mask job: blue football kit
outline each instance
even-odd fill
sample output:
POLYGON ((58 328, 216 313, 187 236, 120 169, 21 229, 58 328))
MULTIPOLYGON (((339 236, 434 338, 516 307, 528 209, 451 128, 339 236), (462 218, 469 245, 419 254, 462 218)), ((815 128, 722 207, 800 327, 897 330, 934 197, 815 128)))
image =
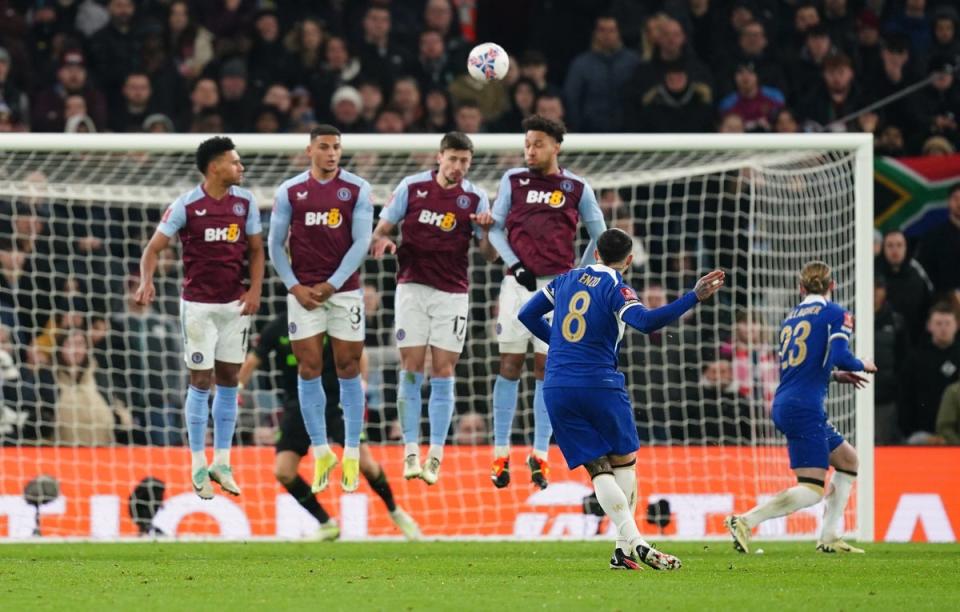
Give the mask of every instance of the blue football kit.
POLYGON ((609 454, 625 455, 637 450, 639 442, 630 399, 626 390, 624 377, 618 370, 618 347, 626 325, 649 334, 679 317, 698 303, 693 291, 660 308, 650 310, 640 302, 635 291, 624 282, 619 272, 604 265, 596 264, 572 270, 555 278, 524 305, 517 317, 532 333, 549 344, 543 389, 548 413, 553 426, 555 439, 571 469, 609 454), (552 325, 542 317, 554 310, 552 325))

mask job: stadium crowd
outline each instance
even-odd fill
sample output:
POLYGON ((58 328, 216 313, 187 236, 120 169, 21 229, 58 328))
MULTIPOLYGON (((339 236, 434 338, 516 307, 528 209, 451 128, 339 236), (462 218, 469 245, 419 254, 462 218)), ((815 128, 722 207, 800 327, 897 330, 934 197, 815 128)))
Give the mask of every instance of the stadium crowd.
MULTIPOLYGON (((955 65, 960 48, 956 3, 931 1, 717 2, 708 0, 573 2, 455 0, 290 2, 123 0, 0 1, 0 131, 66 132, 305 132, 325 121, 347 132, 517 132, 522 119, 534 113, 562 120, 576 132, 706 132, 841 130, 873 132, 879 154, 950 154, 959 144, 960 87, 946 67, 955 65), (482 85, 465 75, 465 57, 472 43, 494 39, 514 54, 506 80, 482 85), (906 98, 842 123, 836 121, 931 74, 933 79, 906 98)), ((158 302, 146 309, 133 301, 135 264, 160 212, 21 200, 0 203, 0 443, 182 444, 181 392, 185 387, 177 319, 180 266, 176 249, 167 250, 158 269, 158 302)), ((877 443, 960 444, 960 343, 957 339, 960 266, 960 185, 950 191, 948 220, 917 242, 893 231, 876 239, 875 324, 877 443)), ((628 338, 622 356, 637 394, 638 422, 644 442, 745 444, 757 439, 779 371, 773 332, 742 307, 744 261, 718 261, 729 273, 733 301, 671 331, 628 338)), ((452 439, 461 443, 489 443, 489 397, 495 351, 493 293, 503 271, 476 261, 473 272, 471 340, 457 374, 458 417, 452 439)), ((396 350, 392 345, 392 262, 366 262, 367 346, 374 356, 370 382, 371 442, 399 439, 395 418, 396 350)), ((640 287, 644 304, 658 307, 697 277, 695 259, 647 236, 644 277, 663 279, 640 287)), ((623 204, 624 195, 612 190, 598 193, 608 223, 635 233, 642 215, 658 214, 623 204)), ((272 425, 245 412, 239 430, 243 443, 269 443, 272 425)), ((735 251, 737 227, 698 228, 718 250, 735 251)), ((283 289, 272 278, 263 302, 278 301, 283 289)), ((729 206, 735 220, 740 202, 730 198, 710 205, 729 206)), ((531 427, 520 426, 517 442, 527 442, 531 427)), ((245 401, 268 404, 263 392, 245 401)))

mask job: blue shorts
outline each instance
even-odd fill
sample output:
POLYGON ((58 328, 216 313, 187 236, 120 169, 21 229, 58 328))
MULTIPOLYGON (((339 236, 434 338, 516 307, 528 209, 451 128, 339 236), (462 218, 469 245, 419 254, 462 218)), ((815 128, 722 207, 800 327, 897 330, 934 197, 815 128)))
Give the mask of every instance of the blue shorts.
POLYGON ((625 455, 636 451, 640 446, 630 399, 623 388, 557 387, 546 387, 543 394, 555 438, 570 469, 610 454, 625 455))
POLYGON ((822 406, 805 406, 775 403, 772 412, 773 421, 779 431, 786 436, 791 469, 804 468, 829 468, 829 454, 846 440, 829 422, 822 406))

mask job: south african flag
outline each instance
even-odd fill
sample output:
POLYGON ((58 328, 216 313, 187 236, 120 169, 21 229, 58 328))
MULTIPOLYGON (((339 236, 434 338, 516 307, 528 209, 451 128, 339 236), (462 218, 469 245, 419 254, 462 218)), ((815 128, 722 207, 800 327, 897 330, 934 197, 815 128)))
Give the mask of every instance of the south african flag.
POLYGON ((878 157, 875 161, 875 227, 882 231, 900 229, 912 238, 919 237, 945 220, 947 216, 946 210, 947 192, 949 187, 960 180, 960 154, 942 156, 914 157, 878 157))

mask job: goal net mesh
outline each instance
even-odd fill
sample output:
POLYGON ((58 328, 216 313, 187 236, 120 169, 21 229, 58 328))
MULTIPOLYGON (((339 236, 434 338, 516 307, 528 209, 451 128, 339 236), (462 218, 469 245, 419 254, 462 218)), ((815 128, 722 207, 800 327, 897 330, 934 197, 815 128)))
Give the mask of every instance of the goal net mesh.
MULTIPOLYGON (((199 182, 191 147, 169 152, 139 151, 135 140, 125 152, 31 150, 0 155, 0 330, 3 394, 0 422, 0 537, 67 536, 114 538, 138 533, 130 511, 130 493, 147 477, 164 482, 166 494, 153 523, 169 535, 307 537, 317 525, 273 478, 273 445, 283 398, 267 366, 243 392, 233 460, 243 496, 202 502, 191 492, 182 405, 187 384, 178 321, 180 270, 178 242, 161 259, 156 278, 158 299, 147 312, 132 307, 139 257, 167 204, 199 182), (24 495, 25 485, 46 474, 58 485, 41 499, 24 495)), ((776 333, 781 318, 798 302, 797 273, 804 262, 817 257, 832 265, 838 285, 833 299, 853 311, 855 155, 845 150, 581 151, 567 148, 560 163, 592 184, 609 226, 621 227, 635 236, 634 264, 626 276, 648 306, 657 306, 689 290, 698 276, 718 266, 727 272, 727 285, 712 301, 654 335, 628 331, 620 351, 640 433, 638 522, 643 533, 692 538, 721 535, 723 514, 743 510, 791 483, 784 442, 770 420, 770 404, 779 374, 776 333), (666 509, 666 520, 647 510, 666 509)), ((396 259, 368 260, 363 265, 369 367, 367 434, 373 456, 383 465, 397 500, 420 524, 427 537, 588 537, 609 532, 611 526, 582 504, 590 489, 585 474, 566 470, 557 447, 551 447, 551 486, 542 492, 531 487, 525 461, 533 435, 532 357, 524 371, 512 437, 513 484, 495 491, 488 476, 492 457, 492 386, 499 369, 495 329, 497 297, 504 270, 473 253, 467 344, 456 371, 456 412, 439 484, 402 480, 402 451, 396 406, 398 354, 393 337, 396 259)), ((337 469, 334 484, 318 498, 350 538, 399 536, 383 504, 366 482, 352 495, 339 490, 337 469)), ((401 178, 433 166, 434 153, 348 150, 343 165, 371 182, 378 211, 401 178)), ((273 189, 309 164, 298 136, 287 151, 264 153, 240 148, 247 178, 268 223, 273 189)), ((492 149, 480 143, 469 177, 493 197, 503 171, 523 164, 520 148, 492 149)), ((853 392, 833 387, 827 404, 831 419, 843 436, 856 443, 853 392)), ((268 264, 262 306, 251 337, 285 310, 285 291, 268 264)), ((810 537, 819 524, 820 509, 764 525, 761 534, 810 537)), ((846 529, 856 530, 855 501, 848 511, 846 529)), ((303 461, 300 472, 310 481, 311 461, 303 461)), ((578 252, 588 242, 581 228, 578 252)))

